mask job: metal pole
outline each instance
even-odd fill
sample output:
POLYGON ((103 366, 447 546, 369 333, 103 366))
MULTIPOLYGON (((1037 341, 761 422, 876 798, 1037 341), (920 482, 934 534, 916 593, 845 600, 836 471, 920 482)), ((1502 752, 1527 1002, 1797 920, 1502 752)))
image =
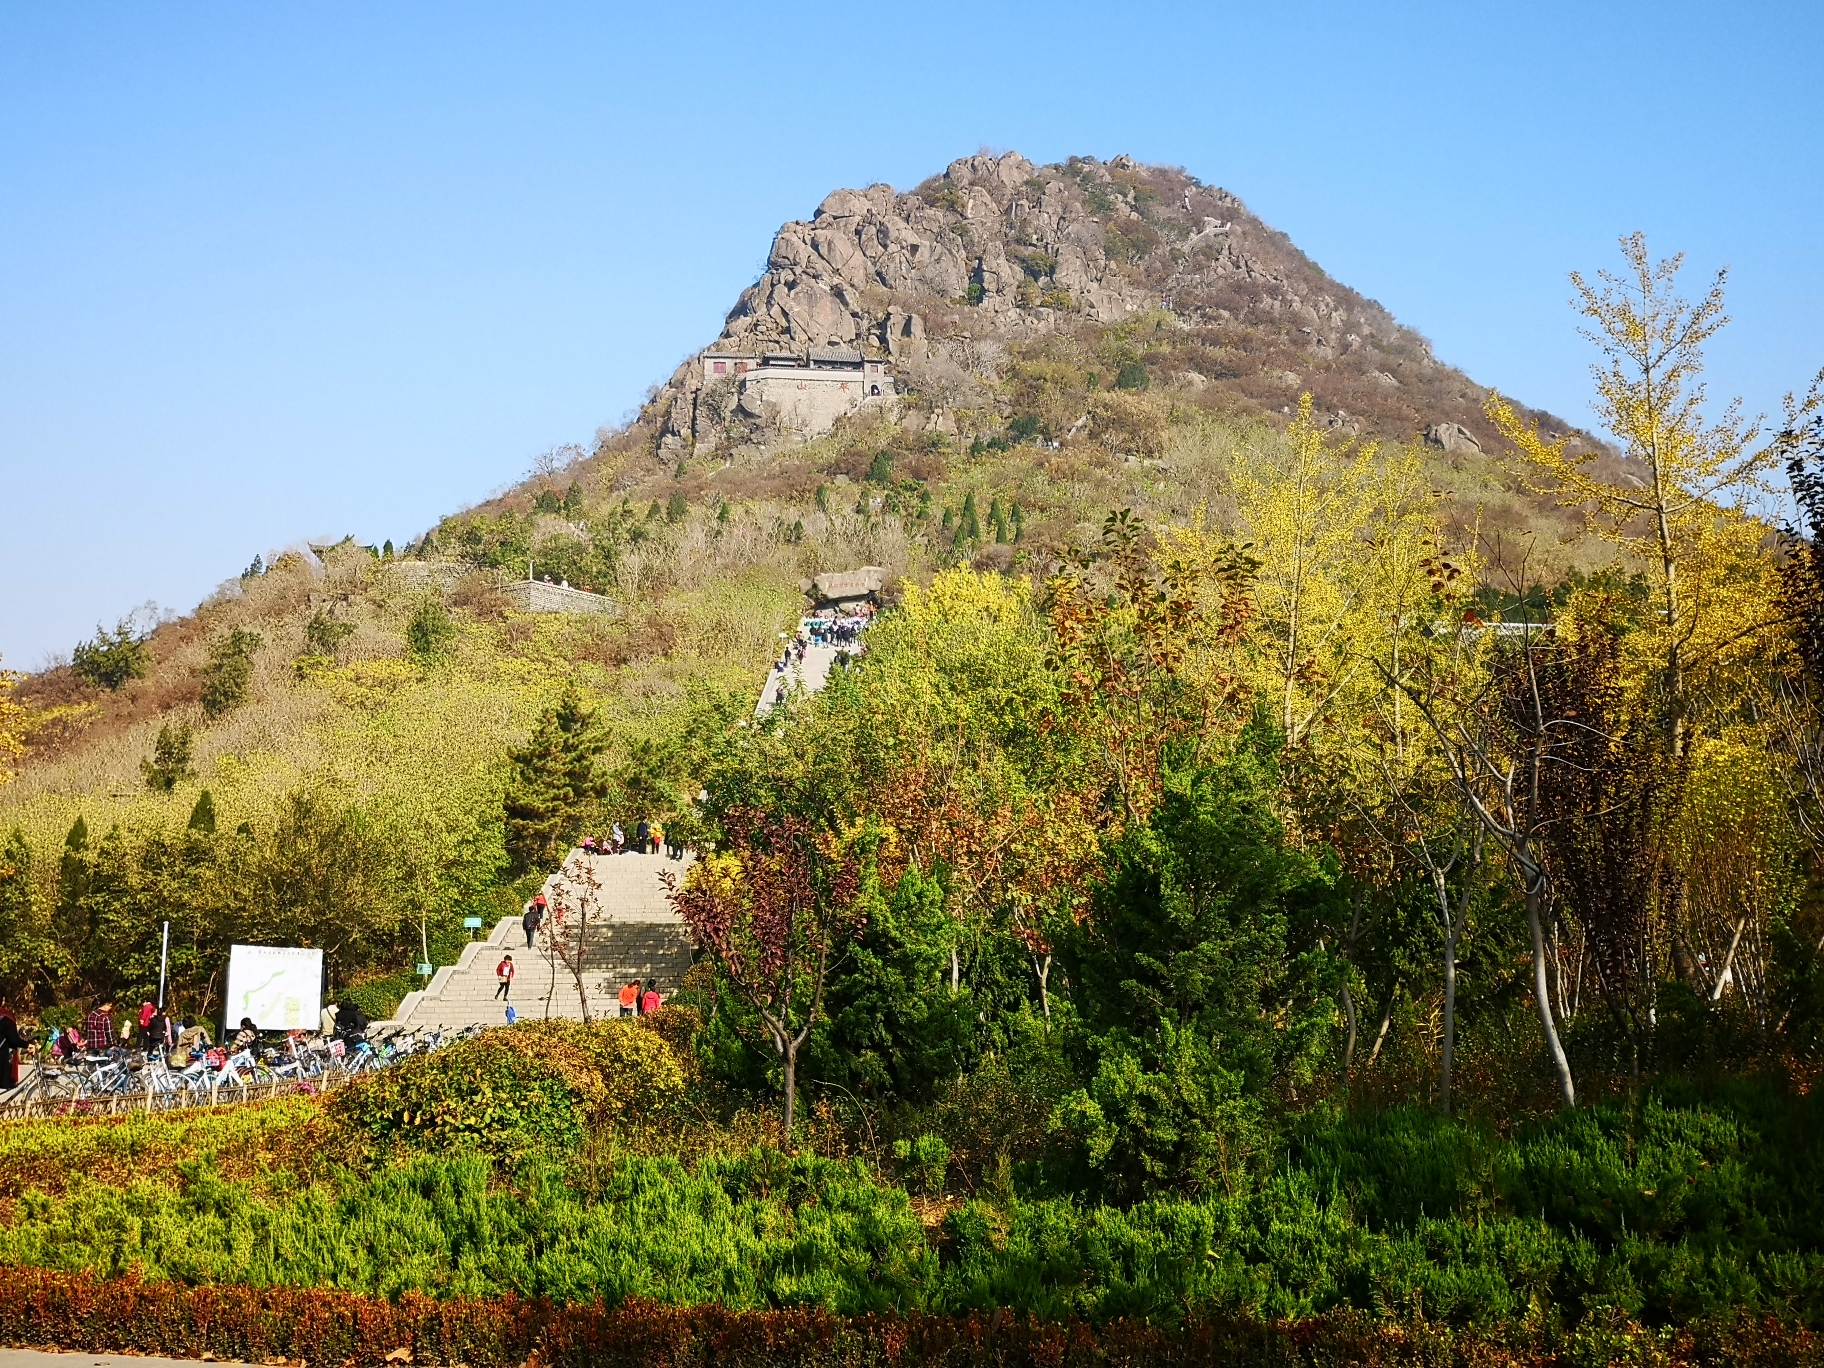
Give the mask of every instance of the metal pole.
POLYGON ((157 1006, 162 1013, 165 1003, 166 977, 168 958, 169 932, 169 920, 164 920, 161 943, 161 958, 157 1006))

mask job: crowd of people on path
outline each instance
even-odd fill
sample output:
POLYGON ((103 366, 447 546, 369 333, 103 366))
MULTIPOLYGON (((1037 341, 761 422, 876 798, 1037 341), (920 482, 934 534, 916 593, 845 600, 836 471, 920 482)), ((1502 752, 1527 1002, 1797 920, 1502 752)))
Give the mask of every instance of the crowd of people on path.
POLYGON ((845 668, 850 659, 866 650, 861 636, 873 620, 876 610, 872 603, 864 603, 856 607, 842 610, 825 610, 802 617, 797 634, 786 640, 780 656, 773 661, 770 687, 772 706, 782 706, 790 690, 794 670, 801 670, 812 647, 836 647, 834 665, 845 668))
POLYGON ((652 818, 638 821, 631 841, 618 821, 612 824, 610 834, 602 836, 584 835, 579 846, 586 855, 613 855, 627 853, 656 854, 663 852, 668 859, 682 860, 687 849, 681 836, 667 831, 662 821, 652 818))
POLYGON ((825 611, 803 616, 797 641, 806 645, 827 645, 840 647, 852 647, 859 644, 861 636, 872 622, 877 610, 873 603, 864 603, 850 609, 825 611))

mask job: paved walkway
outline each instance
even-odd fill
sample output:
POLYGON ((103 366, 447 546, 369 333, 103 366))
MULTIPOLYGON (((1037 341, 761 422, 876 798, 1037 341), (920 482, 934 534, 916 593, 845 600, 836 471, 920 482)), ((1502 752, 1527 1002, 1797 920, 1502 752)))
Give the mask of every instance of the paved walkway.
POLYGON ((825 684, 839 649, 833 646, 810 645, 806 648, 804 660, 783 671, 775 669, 770 673, 755 709, 754 716, 765 717, 776 705, 782 681, 789 692, 815 693, 825 684))
MULTIPOLYGON (((573 908, 586 895, 592 900, 583 975, 592 1017, 613 1016, 618 1010, 618 990, 631 979, 654 980, 662 995, 673 991, 693 960, 684 924, 672 908, 660 876, 667 871, 681 879, 692 860, 644 854, 586 855, 579 850, 544 885, 545 898, 555 906, 560 896, 573 908), (592 870, 600 892, 589 892, 578 876, 592 870)), ((503 918, 485 940, 466 947, 457 965, 440 969, 425 990, 408 995, 395 1014, 395 1021, 413 1028, 504 1024, 506 1002, 497 1001, 496 967, 504 954, 511 953, 516 970, 509 998, 520 1018, 583 1017, 582 1002, 573 973, 552 952, 546 929, 542 929, 532 950, 527 949, 519 916, 503 918)))

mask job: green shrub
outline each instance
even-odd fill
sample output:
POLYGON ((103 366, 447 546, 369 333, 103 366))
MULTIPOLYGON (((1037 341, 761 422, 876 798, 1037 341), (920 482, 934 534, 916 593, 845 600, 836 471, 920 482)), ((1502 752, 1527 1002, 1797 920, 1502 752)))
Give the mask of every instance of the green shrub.
POLYGON ((406 995, 423 985, 423 980, 415 974, 399 974, 370 979, 347 988, 339 995, 341 1000, 352 1002, 373 1021, 385 1021, 391 1018, 406 995))
POLYGON ((355 624, 331 617, 326 610, 319 608, 306 623, 304 638, 306 654, 336 660, 339 656, 342 648, 355 631, 355 624))
POLYGON ((632 1020, 584 1024, 557 1020, 530 1022, 491 1031, 431 1054, 412 1057, 381 1073, 364 1078, 333 1096, 330 1115, 345 1125, 380 1142, 436 1151, 451 1146, 475 1146, 509 1158, 534 1150, 556 1153, 577 1148, 586 1128, 613 1124, 631 1109, 657 1107, 682 1090, 685 1076, 670 1045, 632 1020))
POLYGON ((902 1139, 894 1143, 893 1152, 908 1188, 927 1195, 941 1194, 944 1190, 950 1159, 949 1145, 939 1136, 926 1134, 912 1139, 902 1139))
POLYGON ((1143 364, 1138 361, 1128 361, 1120 367, 1115 382, 1115 388, 1125 390, 1146 390, 1150 385, 1150 376, 1143 364))
POLYGON ((427 598, 417 606, 406 626, 405 638, 408 649, 420 662, 431 662, 447 655, 457 636, 457 628, 440 601, 427 598))

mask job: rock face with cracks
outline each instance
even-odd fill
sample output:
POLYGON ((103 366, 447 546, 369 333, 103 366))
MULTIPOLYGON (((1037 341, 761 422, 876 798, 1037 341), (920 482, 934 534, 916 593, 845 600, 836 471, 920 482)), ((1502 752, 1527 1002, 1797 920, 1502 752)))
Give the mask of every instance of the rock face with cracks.
MULTIPOLYGON (((844 347, 889 364, 924 392, 995 380, 1014 351, 1061 333, 1084 333, 1158 310, 1185 339, 1183 363, 1161 367, 1158 380, 1229 408, 1285 413, 1301 388, 1310 388, 1330 426, 1404 441, 1422 433, 1451 454, 1493 450, 1494 435, 1481 415, 1484 388, 1435 358, 1428 342, 1373 301, 1332 279, 1233 195, 1175 168, 1082 157, 1040 168, 1016 152, 964 157, 908 193, 882 184, 830 193, 809 220, 788 222, 777 232, 763 273, 738 299, 713 350, 807 355, 812 348, 844 347)), ((695 357, 658 390, 641 416, 662 455, 699 445, 761 449, 777 436, 806 436, 740 403, 739 385, 709 379, 695 357)))

